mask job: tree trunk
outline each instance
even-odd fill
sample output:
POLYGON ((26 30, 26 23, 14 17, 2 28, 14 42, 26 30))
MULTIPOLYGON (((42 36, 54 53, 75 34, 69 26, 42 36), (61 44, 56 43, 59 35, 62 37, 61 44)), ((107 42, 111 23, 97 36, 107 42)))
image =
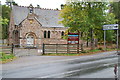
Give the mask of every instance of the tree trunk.
POLYGON ((88 42, 89 39, 87 37, 87 41, 86 45, 88 48, 89 44, 89 40, 88 42))
MULTIPOLYGON (((81 43, 81 51, 85 50, 83 48, 83 40, 81 43)), ((81 37, 83 37, 83 32, 81 32, 81 37)))
POLYGON ((93 33, 93 29, 91 27, 91 50, 94 49, 94 42, 93 33))
POLYGON ((120 50, 120 21, 119 23, 119 28, 118 32, 119 30, 118 34, 119 32, 118 43, 118 47, 120 50))
POLYGON ((98 47, 98 39, 95 39, 95 47, 98 47))

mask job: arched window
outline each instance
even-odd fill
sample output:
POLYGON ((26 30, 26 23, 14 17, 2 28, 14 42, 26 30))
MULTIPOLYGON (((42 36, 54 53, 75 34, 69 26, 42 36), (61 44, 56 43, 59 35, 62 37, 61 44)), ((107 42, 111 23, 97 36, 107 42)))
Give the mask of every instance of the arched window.
POLYGON ((64 36, 64 32, 62 31, 61 35, 64 36))
POLYGON ((64 32, 62 30, 61 37, 62 39, 64 35, 64 32))
POLYGON ((50 31, 48 31, 48 38, 50 38, 50 31))
POLYGON ((44 38, 46 38, 46 31, 44 31, 44 38))

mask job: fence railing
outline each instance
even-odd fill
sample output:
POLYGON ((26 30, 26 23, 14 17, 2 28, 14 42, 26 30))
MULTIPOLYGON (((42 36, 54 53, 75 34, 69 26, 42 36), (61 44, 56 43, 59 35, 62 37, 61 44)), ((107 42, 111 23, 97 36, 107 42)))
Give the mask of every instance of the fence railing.
POLYGON ((43 54, 52 53, 80 53, 82 50, 81 46, 83 45, 81 44, 38 44, 31 46, 25 44, 19 45, 20 44, 16 44, 12 45, 4 47, 4 51, 5 53, 5 49, 10 49, 7 51, 11 51, 9 52, 13 53, 13 49, 17 48, 20 49, 37 49, 35 50, 40 49, 41 49, 43 54))
POLYGON ((6 45, 0 45, 0 52, 7 53, 13 53, 13 45, 8 46, 6 45))
POLYGON ((52 53, 80 53, 81 51, 81 44, 43 44, 43 54, 52 53))

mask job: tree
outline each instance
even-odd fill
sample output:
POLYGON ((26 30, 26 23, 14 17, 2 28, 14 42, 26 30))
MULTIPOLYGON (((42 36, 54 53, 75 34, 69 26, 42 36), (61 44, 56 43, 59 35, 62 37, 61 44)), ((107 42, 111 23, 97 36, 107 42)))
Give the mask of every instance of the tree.
POLYGON ((7 39, 8 37, 8 24, 9 20, 7 19, 2 19, 2 39, 7 39))
POLYGON ((115 2, 111 3, 111 12, 113 12, 115 14, 116 18, 117 20, 118 18, 119 30, 119 49, 120 47, 120 0, 119 2, 115 2))
POLYGON ((2 39, 7 39, 8 37, 8 28, 10 17, 10 11, 11 11, 10 7, 6 6, 7 5, 2 5, 2 15, 1 19, 2 23, 1 22, 2 26, 2 39))
POLYGON ((12 5, 19 5, 13 0, 6 0, 6 5, 9 5, 7 6, 12 7, 12 5))
POLYGON ((2 17, 0 17, 0 21, 1 21, 0 25, 2 25, 1 28, 2 29, 1 31, 2 35, 1 33, 0 38, 5 39, 9 38, 8 37, 8 29, 10 17, 11 7, 13 5, 19 5, 13 0, 6 0, 6 4, 8 5, 1 5, 2 9, 2 17))
POLYGON ((82 34, 81 38, 84 40, 91 39, 91 49, 95 48, 94 47, 94 43, 93 45, 94 38, 98 39, 102 39, 100 38, 103 37, 103 33, 102 28, 103 24, 108 23, 107 20, 108 22, 108 19, 111 19, 110 21, 114 21, 115 23, 113 15, 112 17, 105 11, 109 9, 108 4, 109 3, 101 2, 81 2, 77 1, 79 2, 73 2, 66 4, 62 10, 61 9, 61 13, 60 15, 62 19, 63 17, 63 20, 59 23, 61 23, 65 26, 70 27, 71 31, 73 31, 73 32, 78 30, 78 31, 82 32, 82 34), (109 18, 107 19, 105 18, 109 18))
POLYGON ((5 18, 9 20, 10 18, 10 12, 11 10, 9 6, 3 5, 2 6, 2 18, 5 19, 5 18))
POLYGON ((0 39, 2 39, 2 17, 0 15, 0 39))

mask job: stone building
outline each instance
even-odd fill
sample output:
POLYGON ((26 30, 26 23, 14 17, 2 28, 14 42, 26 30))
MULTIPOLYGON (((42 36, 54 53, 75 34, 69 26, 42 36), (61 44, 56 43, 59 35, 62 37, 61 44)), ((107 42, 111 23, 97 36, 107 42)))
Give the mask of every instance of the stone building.
POLYGON ((62 39, 62 35, 63 37, 64 33, 67 29, 67 28, 63 26, 64 25, 57 23, 62 19, 59 19, 59 12, 61 11, 57 10, 49 9, 44 9, 36 7, 34 7, 31 5, 27 7, 23 6, 14 6, 13 5, 10 19, 9 34, 9 38, 8 40, 9 44, 16 44, 22 46, 36 46, 36 44, 44 44, 42 43, 49 44, 66 44, 68 40, 62 39))

